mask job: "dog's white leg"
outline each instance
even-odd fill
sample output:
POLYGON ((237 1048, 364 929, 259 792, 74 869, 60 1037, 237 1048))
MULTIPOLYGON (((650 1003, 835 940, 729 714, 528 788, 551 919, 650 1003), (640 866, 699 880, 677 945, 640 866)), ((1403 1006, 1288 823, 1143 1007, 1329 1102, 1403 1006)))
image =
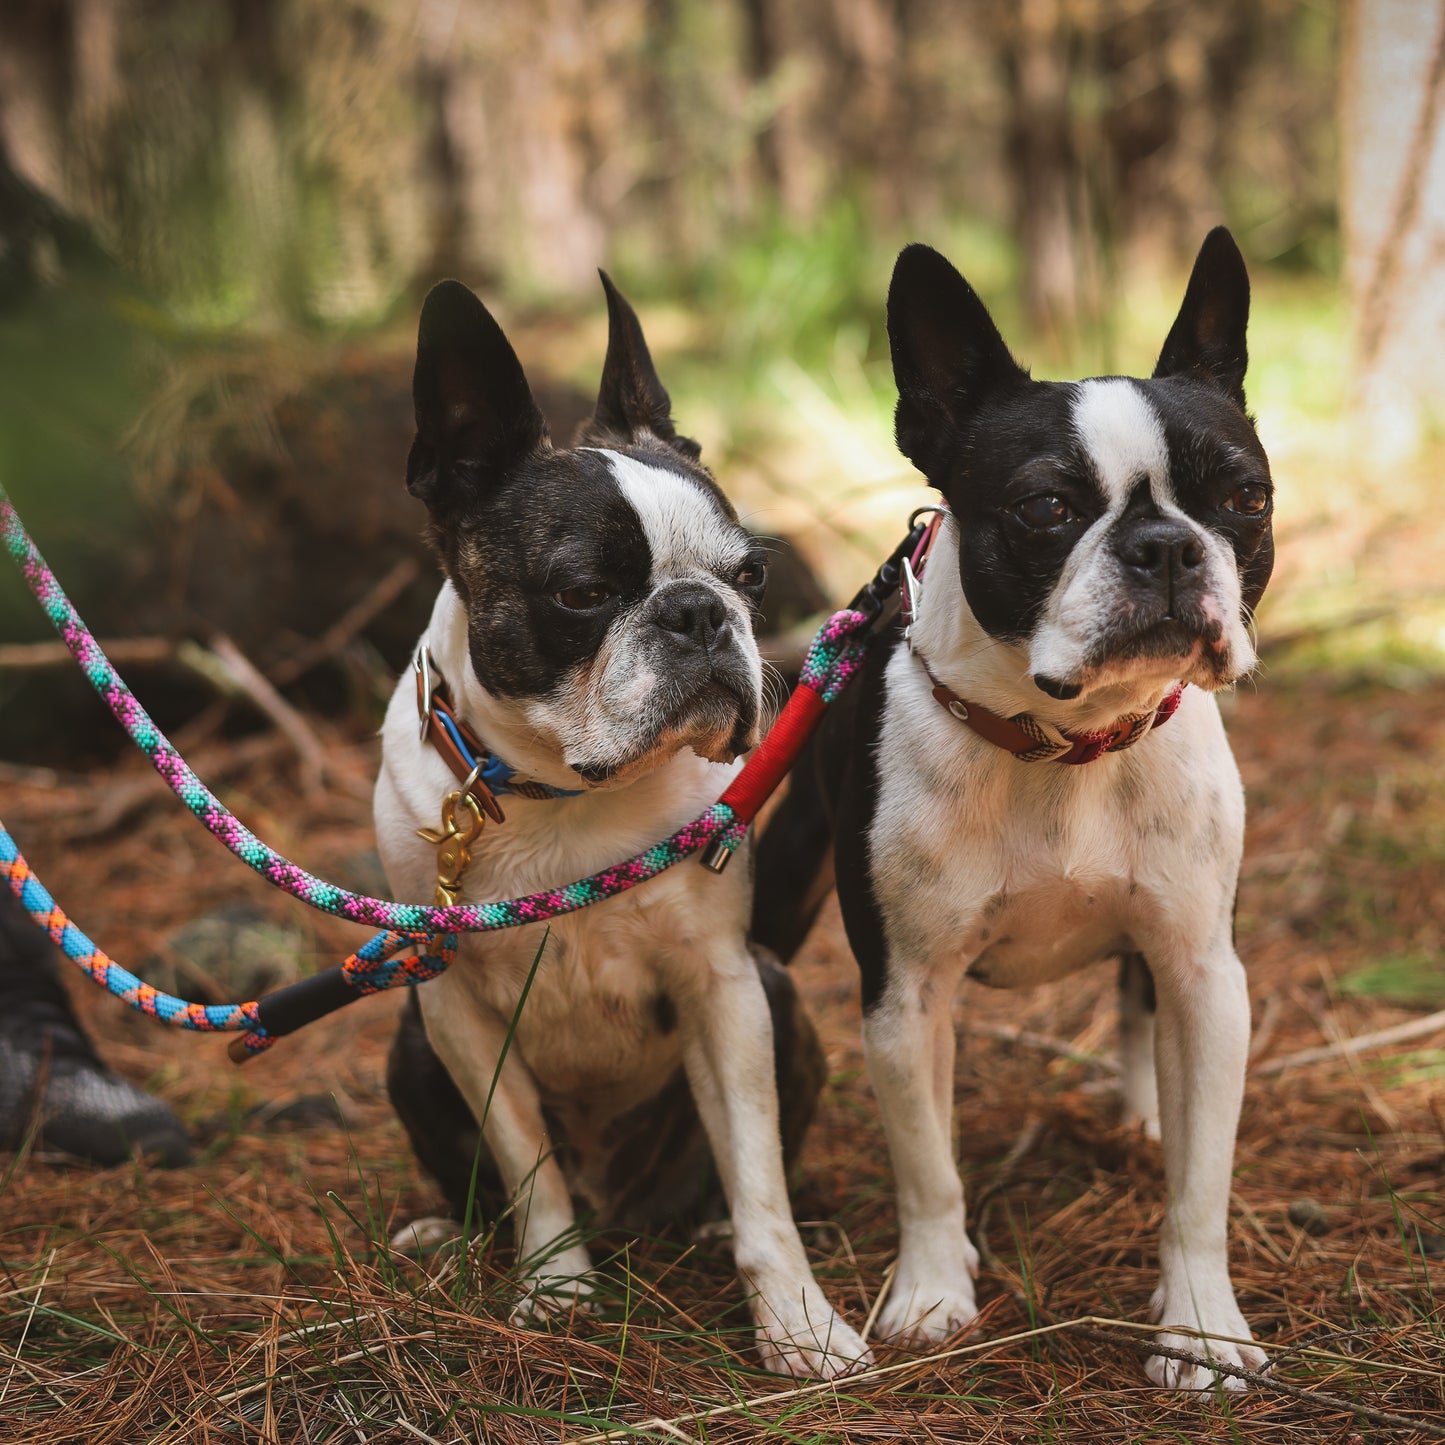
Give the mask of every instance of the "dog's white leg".
POLYGON ((869 1071, 888 1141, 896 1180, 900 1237, 898 1264, 887 1301, 877 1320, 879 1336, 899 1341, 930 1342, 942 1340, 969 1323, 977 1313, 973 1281, 979 1257, 965 1230, 963 1186, 956 1166, 952 1125, 955 1042, 951 1006, 954 979, 930 976, 924 989, 915 981, 925 975, 895 969, 883 997, 864 1019, 864 1035, 869 1071))
MULTIPOLYGON (((1245 1341, 1252 1337, 1236 1301, 1228 1270, 1227 1227, 1234 1144, 1243 1090, 1249 1035, 1249 1006, 1243 967, 1227 940, 1210 957, 1160 961, 1150 952, 1158 998, 1156 1045, 1160 1111, 1168 1195, 1160 1245, 1161 1280, 1152 1302, 1152 1318, 1167 1328, 1158 1337, 1160 1344, 1257 1370, 1267 1362, 1264 1351, 1253 1345, 1201 1339, 1167 1330, 1171 1324, 1245 1341)), ((1245 1389, 1244 1382, 1163 1356, 1149 1358, 1145 1370, 1154 1383, 1174 1389, 1245 1389)))
POLYGON ((1147 963, 1141 954, 1128 954, 1121 958, 1119 984, 1119 1037, 1121 1117, 1125 1126, 1141 1126, 1148 1138, 1160 1138, 1158 1097, 1155 1068, 1155 1003, 1153 982, 1147 963))
POLYGON ((690 1001, 683 1017, 685 1067, 730 1206, 736 1266, 748 1292, 764 1367, 784 1374, 835 1377, 872 1362, 865 1343, 836 1313, 813 1278, 791 1211, 783 1168, 770 1010, 755 964, 746 949, 734 949, 712 960, 710 976, 690 1001))
POLYGON ((493 1090, 492 1083, 508 1032, 508 1022, 485 1010, 466 992, 463 980, 451 973, 425 986, 420 996, 428 1038, 477 1118, 483 1120, 483 1134, 513 1204, 516 1257, 529 1286, 513 1317, 518 1323, 591 1294, 591 1261, 584 1246, 572 1238, 576 1224, 569 1191, 548 1139, 536 1086, 514 1046, 505 1059, 493 1090))

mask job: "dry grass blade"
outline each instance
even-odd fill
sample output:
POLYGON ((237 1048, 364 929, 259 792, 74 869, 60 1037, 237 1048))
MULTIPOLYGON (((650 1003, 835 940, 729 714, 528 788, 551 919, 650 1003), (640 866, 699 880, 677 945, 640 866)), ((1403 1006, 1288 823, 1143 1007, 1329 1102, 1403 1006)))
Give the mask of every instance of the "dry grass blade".
POLYGON ((38 1284, 25 1319, 4 1386, 0 1388, 0 1404, 3 1404, 17 1369, 21 1364, 21 1358, 42 1295, 54 1263, 56 1250, 52 1249, 46 1262, 44 1271, 38 1284))

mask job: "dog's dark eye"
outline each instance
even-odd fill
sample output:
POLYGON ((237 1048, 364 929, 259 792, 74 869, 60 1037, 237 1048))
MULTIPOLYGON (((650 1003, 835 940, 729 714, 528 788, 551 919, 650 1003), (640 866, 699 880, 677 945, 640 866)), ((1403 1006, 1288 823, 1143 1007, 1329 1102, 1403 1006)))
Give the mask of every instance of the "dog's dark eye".
POLYGON ((1266 515, 1270 509, 1271 497, 1269 490, 1264 486, 1256 484, 1247 484, 1232 494, 1223 504, 1226 509, 1242 516, 1259 519, 1266 515))
POLYGON ((761 589, 767 581, 767 562, 760 558, 750 558, 741 566, 734 579, 734 585, 745 590, 761 589))
POLYGON ((1076 519, 1078 515, 1065 499, 1055 494, 1041 494, 1026 499, 1014 508, 1015 515, 1027 526, 1036 530, 1044 530, 1057 527, 1076 519))
POLYGON ((611 594, 607 588, 601 585, 587 585, 567 588, 553 594, 555 600, 568 610, 583 611, 595 609, 608 599, 611 594))

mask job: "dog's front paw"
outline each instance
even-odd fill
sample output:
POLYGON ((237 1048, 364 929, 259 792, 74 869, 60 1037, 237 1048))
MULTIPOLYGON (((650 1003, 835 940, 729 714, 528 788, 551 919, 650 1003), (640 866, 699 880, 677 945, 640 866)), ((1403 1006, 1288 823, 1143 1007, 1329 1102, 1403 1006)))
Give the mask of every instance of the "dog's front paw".
POLYGON ((584 1250, 577 1248, 565 1250, 539 1263, 527 1273, 528 1287, 511 1311, 509 1321, 513 1326, 522 1328, 543 1323, 552 1318, 580 1311, 590 1313, 596 1308, 592 1298, 597 1289, 590 1259, 584 1250))
POLYGON ((978 1314, 972 1282, 966 1278, 947 1288, 936 1280, 905 1287, 901 1293, 896 1280, 887 1304, 877 1317, 877 1332, 879 1337, 899 1345, 925 1346, 941 1342, 970 1324, 978 1314))
POLYGON ((872 1355, 862 1338, 834 1311, 816 1285, 811 1282, 798 1293, 796 1303, 791 1307, 776 1299, 768 1301, 759 1296, 753 1300, 759 1356, 765 1370, 794 1377, 833 1379, 871 1366, 872 1355))
POLYGON ((978 1314, 973 1281, 979 1271, 979 1254, 966 1235, 950 1246, 945 1253, 936 1249, 925 1255, 901 1256, 886 1302, 878 1317, 876 1331, 879 1337, 900 1345, 924 1346, 937 1343, 969 1325, 978 1314))
POLYGON ((410 1258, 419 1259, 437 1249, 444 1244, 460 1239, 462 1229, 455 1219, 441 1216, 426 1216, 413 1221, 395 1232, 390 1238, 390 1248, 394 1252, 410 1258))
POLYGON ((1156 1103, 1150 1111, 1147 1107, 1143 1107, 1132 1101, 1126 1092, 1122 1101, 1120 1118, 1122 1126, 1127 1129, 1141 1129, 1146 1139, 1158 1142, 1161 1138, 1161 1127, 1156 1103))
MULTIPOLYGON (((1163 1330, 1156 1338, 1156 1343, 1194 1358, 1185 1360, 1166 1355, 1150 1356, 1145 1363, 1145 1373, 1152 1383, 1163 1388, 1185 1392, 1213 1392, 1217 1387, 1233 1393, 1247 1390, 1248 1381, 1212 1367, 1207 1361, 1229 1368, 1240 1368, 1262 1373, 1269 1367, 1265 1350, 1252 1343, 1236 1343, 1251 1340, 1251 1331, 1231 1298, 1227 1305, 1210 1312, 1207 1322, 1199 1324, 1200 1336, 1163 1330)), ((1150 1309, 1153 1320, 1166 1324, 1191 1319, 1200 1312, 1196 1309, 1173 1312, 1163 1291, 1156 1293, 1150 1309)))
MULTIPOLYGON (((1215 1370, 1204 1364, 1158 1355, 1146 1359, 1145 1372, 1151 1382, 1163 1388, 1185 1392, 1213 1391, 1218 1386, 1229 1392, 1241 1392, 1247 1389, 1248 1382, 1234 1375, 1215 1370)), ((1155 1338, 1158 1344, 1190 1354, 1202 1360, 1206 1358, 1228 1368, 1243 1368, 1255 1372, 1266 1372, 1268 1361, 1265 1351, 1256 1345, 1241 1345, 1214 1340, 1206 1341, 1186 1335, 1163 1333, 1155 1338)))

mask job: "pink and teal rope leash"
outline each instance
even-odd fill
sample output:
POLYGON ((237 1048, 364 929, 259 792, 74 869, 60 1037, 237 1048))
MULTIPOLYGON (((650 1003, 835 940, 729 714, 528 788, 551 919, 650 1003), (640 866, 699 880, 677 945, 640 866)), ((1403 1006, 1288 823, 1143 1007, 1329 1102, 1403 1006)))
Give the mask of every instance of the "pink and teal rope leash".
POLYGON ((452 961, 457 933, 499 930, 557 917, 635 887, 703 848, 717 872, 741 843, 758 806, 781 778, 823 708, 848 685, 861 663, 864 637, 896 583, 897 561, 913 538, 906 540, 852 604, 827 620, 808 652, 799 687, 769 737, 717 803, 663 841, 588 878, 514 899, 444 908, 392 902, 357 894, 317 877, 269 847, 230 813, 185 762, 115 671, 33 543, 4 488, 0 485, 0 535, 42 608, 113 715, 184 804, 223 845, 273 885, 321 911, 383 930, 342 964, 254 1003, 202 1006, 158 992, 110 959, 62 914, 0 822, 0 873, 33 918, 91 978, 142 1012, 178 1026, 207 1031, 245 1031, 244 1052, 261 1052, 279 1036, 365 993, 435 977, 452 961), (423 946, 415 955, 392 957, 413 942, 423 946))

